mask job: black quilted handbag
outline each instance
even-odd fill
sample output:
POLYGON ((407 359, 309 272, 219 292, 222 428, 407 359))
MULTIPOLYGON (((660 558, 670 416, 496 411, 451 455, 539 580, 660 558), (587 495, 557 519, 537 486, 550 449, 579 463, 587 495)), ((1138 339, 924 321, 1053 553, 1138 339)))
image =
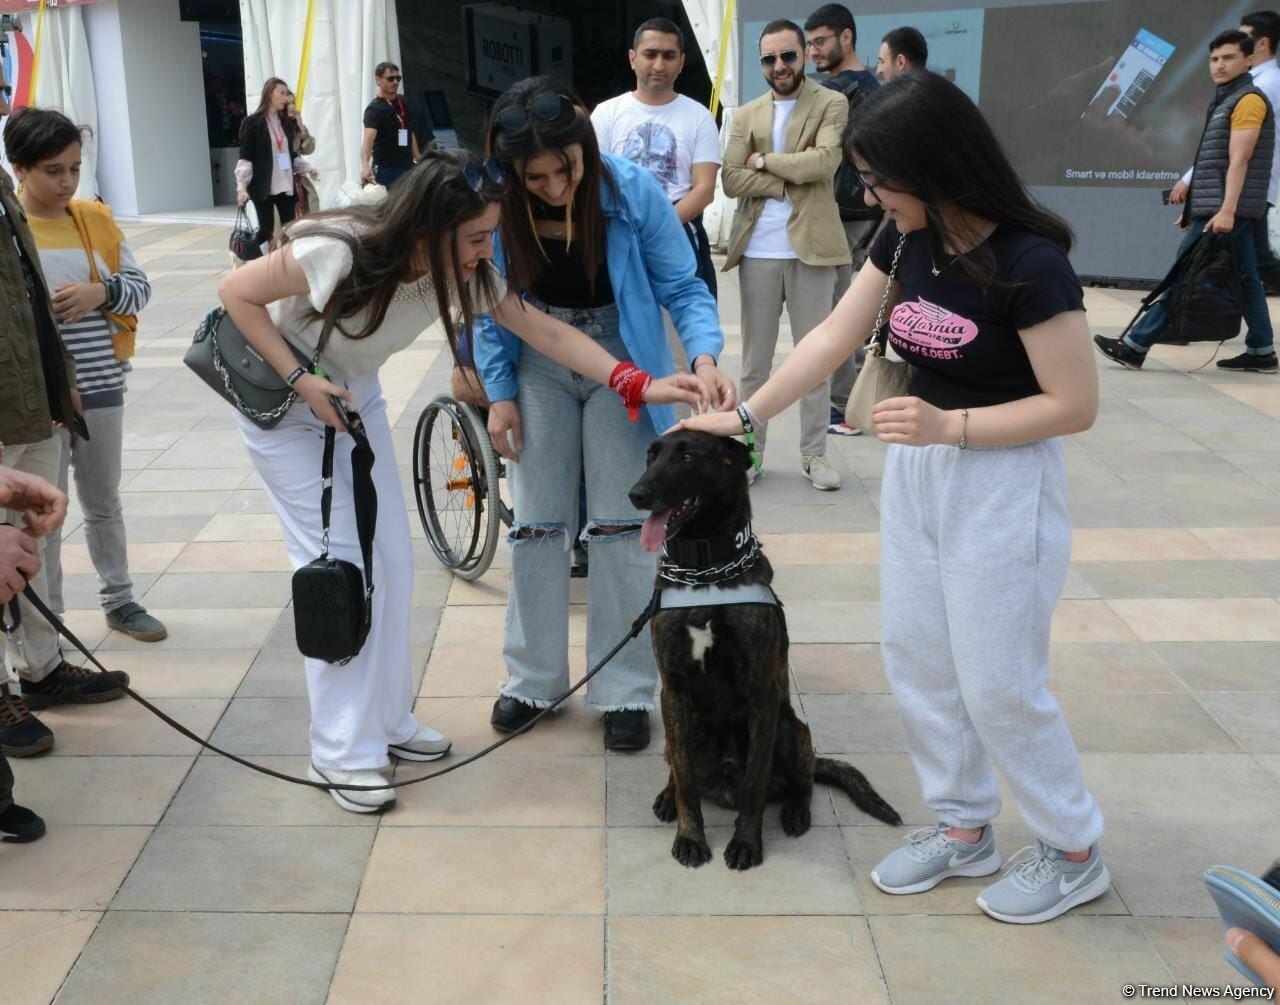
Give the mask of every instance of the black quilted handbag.
POLYGON ((257 230, 250 226, 244 207, 240 205, 238 209, 229 242, 229 248, 236 258, 243 262, 249 262, 261 257, 263 253, 257 230))
POLYGON ((348 431, 355 442, 351 455, 355 514, 364 572, 353 563, 329 556, 329 535, 336 433, 332 427, 326 427, 322 469, 322 498, 323 552, 317 559, 297 570, 291 578, 297 647, 304 656, 344 665, 360 653, 371 628, 373 592, 373 543, 376 527, 377 495, 372 476, 374 455, 358 413, 347 410, 348 431))

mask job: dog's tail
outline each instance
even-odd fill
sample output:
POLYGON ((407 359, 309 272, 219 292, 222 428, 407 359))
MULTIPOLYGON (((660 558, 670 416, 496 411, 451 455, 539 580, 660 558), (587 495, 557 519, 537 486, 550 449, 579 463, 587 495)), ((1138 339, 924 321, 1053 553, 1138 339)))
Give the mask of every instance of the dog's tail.
POLYGON ((901 816, 881 797, 863 774, 853 766, 843 761, 820 757, 816 759, 815 781, 837 787, 846 793, 857 807, 869 815, 888 824, 899 825, 903 822, 901 816))

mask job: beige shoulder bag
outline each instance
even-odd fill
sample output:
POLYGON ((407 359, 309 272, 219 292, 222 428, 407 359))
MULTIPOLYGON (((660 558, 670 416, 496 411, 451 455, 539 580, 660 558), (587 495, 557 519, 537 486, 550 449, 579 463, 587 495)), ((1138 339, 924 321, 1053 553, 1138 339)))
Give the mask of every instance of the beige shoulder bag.
POLYGON ((912 374, 912 367, 904 362, 894 361, 887 358, 888 333, 883 328, 894 281, 905 242, 905 234, 898 241, 879 310, 868 344, 865 358, 848 400, 845 416, 848 423, 868 432, 873 432, 872 410, 877 403, 892 397, 906 395, 912 374))

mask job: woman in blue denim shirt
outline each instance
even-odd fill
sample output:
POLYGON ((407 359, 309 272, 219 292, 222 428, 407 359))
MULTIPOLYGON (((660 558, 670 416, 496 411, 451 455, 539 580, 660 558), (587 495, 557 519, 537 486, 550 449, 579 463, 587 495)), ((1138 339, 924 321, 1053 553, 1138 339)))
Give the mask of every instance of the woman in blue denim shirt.
MULTIPOLYGON (((569 549, 577 529, 579 481, 585 471, 588 513, 582 539, 591 543, 586 660, 593 665, 623 636, 650 596, 657 560, 640 547, 642 517, 626 496, 642 472, 648 443, 675 420, 671 406, 648 406, 632 416, 609 388, 554 362, 481 316, 477 324, 476 363, 491 404, 489 430, 497 450, 514 463, 509 471, 518 523, 512 530, 512 571, 503 652, 509 676, 490 720, 498 731, 516 730, 568 687, 569 549)), ((695 258, 663 190, 645 169, 599 151, 587 111, 571 90, 549 77, 520 81, 498 99, 487 125, 487 147, 509 176, 494 262, 526 301, 589 335, 612 354, 651 374, 669 374, 674 367, 661 312, 667 308, 712 406, 734 407, 734 387, 715 365, 723 344, 715 300, 695 274, 695 258)), ((657 673, 647 633, 627 646, 588 687, 587 703, 605 713, 605 747, 640 750, 649 742, 648 712, 654 708, 657 673)), ((614 379, 626 379, 625 363, 614 379)))

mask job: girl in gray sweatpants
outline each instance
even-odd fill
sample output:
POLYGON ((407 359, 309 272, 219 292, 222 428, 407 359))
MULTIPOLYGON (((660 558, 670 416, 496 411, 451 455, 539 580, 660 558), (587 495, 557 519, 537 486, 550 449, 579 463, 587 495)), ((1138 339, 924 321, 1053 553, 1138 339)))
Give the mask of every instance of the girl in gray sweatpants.
POLYGON ((683 425, 730 435, 779 413, 851 355, 870 332, 887 331, 888 344, 910 368, 906 388, 885 393, 879 385, 859 384, 851 401, 873 399, 869 427, 887 445, 881 503, 881 652, 925 799, 938 825, 915 830, 869 874, 878 889, 894 895, 921 893, 954 876, 992 876, 1004 864, 991 826, 1001 809, 995 763, 1035 839, 976 900, 989 917, 1020 924, 1044 922, 1106 893, 1111 881, 1098 847, 1104 821, 1084 782, 1080 759, 1059 706, 1047 687, 1052 615, 1067 574, 1070 540, 1062 437, 1089 428, 1098 412, 1098 382, 1080 284, 1068 259, 1073 236, 1064 222, 1031 200, 976 106, 955 85, 934 74, 909 74, 868 95, 849 121, 846 150, 872 203, 884 207, 887 219, 849 292, 734 418, 698 416, 683 425))

